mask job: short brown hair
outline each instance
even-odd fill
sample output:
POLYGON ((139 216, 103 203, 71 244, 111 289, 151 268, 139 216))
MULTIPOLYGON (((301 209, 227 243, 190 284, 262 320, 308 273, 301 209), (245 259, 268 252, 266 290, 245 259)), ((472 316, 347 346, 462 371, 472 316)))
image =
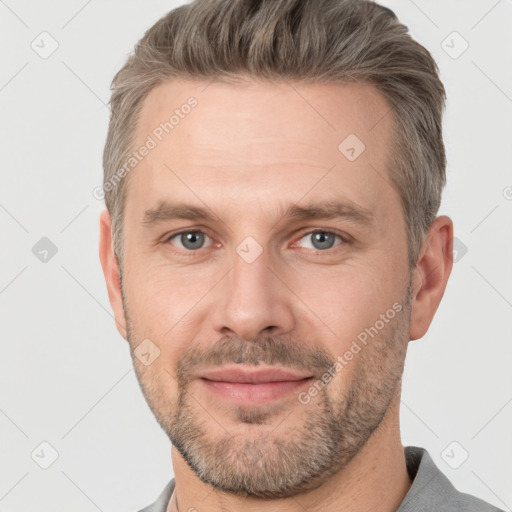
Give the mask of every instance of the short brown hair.
POLYGON ((137 44, 133 53, 112 81, 111 116, 103 158, 105 203, 111 216, 115 255, 122 261, 122 222, 127 179, 120 180, 117 186, 106 188, 133 148, 136 125, 144 99, 155 86, 173 78, 233 80, 243 75, 260 79, 329 83, 362 83, 374 85, 391 104, 394 124, 394 144, 387 170, 390 178, 400 195, 407 228, 409 264, 416 265, 422 241, 439 208, 445 181, 446 158, 442 134, 442 117, 446 93, 438 75, 439 70, 430 53, 410 36, 391 10, 368 0, 196 0, 171 11, 154 24, 137 44))

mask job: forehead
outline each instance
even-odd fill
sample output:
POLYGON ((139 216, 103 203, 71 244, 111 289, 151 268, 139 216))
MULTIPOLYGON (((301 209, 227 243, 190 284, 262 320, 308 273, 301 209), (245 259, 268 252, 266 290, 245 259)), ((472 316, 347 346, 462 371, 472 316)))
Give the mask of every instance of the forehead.
POLYGON ((135 148, 145 145, 150 137, 154 146, 130 174, 127 201, 136 194, 147 203, 154 203, 180 192, 193 200, 195 191, 201 191, 203 199, 218 202, 219 191, 241 201, 230 201, 235 212, 249 196, 259 203, 270 201, 269 193, 284 203, 295 202, 306 193, 319 198, 341 194, 370 208, 398 199, 387 173, 393 118, 389 104, 376 88, 362 84, 310 84, 287 82, 262 82, 248 81, 242 84, 188 80, 174 80, 158 85, 146 96, 136 128, 135 148))
POLYGON ((174 80, 160 84, 150 92, 144 101, 136 132, 139 139, 154 131, 159 123, 168 121, 175 111, 172 130, 168 135, 175 140, 186 139, 189 145, 176 148, 184 152, 190 145, 199 146, 215 145, 224 149, 246 146, 253 138, 258 137, 263 144, 269 138, 292 136, 311 139, 313 147, 325 151, 327 144, 337 149, 337 144, 344 135, 355 132, 369 144, 374 145, 383 139, 386 125, 392 118, 390 105, 375 87, 364 84, 301 84, 290 82, 257 82, 249 80, 239 84, 216 82, 174 80), (192 97, 197 106, 190 108, 186 106, 192 97), (320 138, 324 139, 324 146, 318 144, 320 138))

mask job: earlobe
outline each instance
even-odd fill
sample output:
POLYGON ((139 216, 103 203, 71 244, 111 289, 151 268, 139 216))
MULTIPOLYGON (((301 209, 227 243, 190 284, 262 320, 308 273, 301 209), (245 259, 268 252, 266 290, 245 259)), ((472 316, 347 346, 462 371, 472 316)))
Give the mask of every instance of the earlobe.
POLYGON ((410 340, 418 339, 424 336, 430 325, 442 298, 453 266, 453 224, 450 218, 446 216, 440 216, 434 220, 422 245, 417 264, 413 272, 412 281, 413 293, 412 297, 410 331, 410 340))
POLYGON ((100 232, 99 255, 106 283, 110 303, 113 310, 117 328, 123 338, 127 339, 127 335, 126 322, 122 298, 120 277, 119 272, 118 262, 113 249, 111 227, 111 220, 108 211, 105 210, 100 213, 100 232))

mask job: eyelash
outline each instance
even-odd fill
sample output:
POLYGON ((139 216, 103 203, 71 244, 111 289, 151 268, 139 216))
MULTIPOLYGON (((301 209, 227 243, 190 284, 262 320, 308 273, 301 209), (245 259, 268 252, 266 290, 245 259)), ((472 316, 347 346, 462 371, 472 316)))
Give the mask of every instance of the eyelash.
MULTIPOLYGON (((311 235, 315 233, 331 234, 337 236, 341 241, 341 243, 331 248, 323 250, 315 249, 305 249, 315 255, 330 255, 342 246, 344 246, 350 242, 350 237, 335 230, 321 229, 318 228, 301 233, 297 240, 298 241, 305 237, 307 235, 311 235)), ((179 231, 169 235, 164 238, 164 243, 168 244, 172 239, 180 235, 188 233, 198 233, 206 235, 213 241, 213 238, 206 232, 200 229, 192 229, 188 229, 179 231)), ((179 249, 173 248, 172 250, 188 257, 196 257, 202 248, 195 250, 179 249)))

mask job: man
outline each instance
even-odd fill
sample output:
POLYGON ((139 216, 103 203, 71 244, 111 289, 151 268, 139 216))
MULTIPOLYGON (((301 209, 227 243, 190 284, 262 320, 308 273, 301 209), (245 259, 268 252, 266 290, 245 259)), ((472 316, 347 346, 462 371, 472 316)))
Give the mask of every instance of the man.
POLYGON ((100 257, 119 333, 129 342, 135 370, 148 404, 171 441, 174 477, 147 511, 363 511, 497 511, 495 507, 454 489, 423 448, 402 446, 399 429, 401 380, 408 342, 425 335, 442 298, 452 267, 453 222, 446 216, 436 217, 445 180, 445 155, 441 131, 445 93, 432 55, 410 37, 390 10, 362 0, 199 0, 171 11, 147 32, 113 82, 112 114, 104 155, 106 210, 101 216, 100 257))

